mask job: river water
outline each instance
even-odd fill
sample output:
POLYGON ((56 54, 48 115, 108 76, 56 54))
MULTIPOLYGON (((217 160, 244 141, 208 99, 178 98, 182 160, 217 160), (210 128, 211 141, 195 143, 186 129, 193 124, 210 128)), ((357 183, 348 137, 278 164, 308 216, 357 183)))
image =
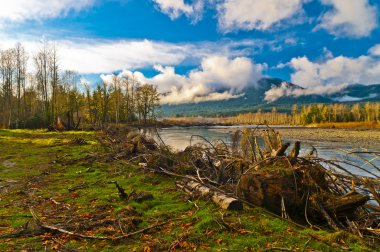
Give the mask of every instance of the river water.
MULTIPOLYGON (((212 142, 219 140, 223 140, 227 144, 231 143, 233 133, 238 129, 243 129, 239 126, 223 126, 201 127, 197 127, 177 127, 163 128, 159 130, 160 136, 166 144, 177 150, 182 150, 189 146, 191 141, 192 144, 204 141, 200 138, 191 136, 201 136, 212 142)), ((361 159, 352 155, 348 154, 343 151, 339 150, 340 148, 348 151, 357 150, 357 146, 353 145, 343 148, 340 143, 330 142, 326 139, 322 141, 305 140, 301 142, 301 149, 300 156, 305 155, 311 151, 313 147, 317 150, 318 157, 330 160, 339 160, 351 162, 379 176, 380 176, 380 172, 370 164, 366 163, 361 159)), ((366 153, 360 153, 359 156, 367 160, 370 160, 373 165, 380 167, 380 160, 378 156, 366 153)), ((354 173, 360 175, 374 177, 366 172, 348 165, 343 164, 344 167, 354 173)), ((287 138, 289 139, 283 138, 284 142, 294 143, 297 139, 287 138)), ((368 151, 373 151, 377 152, 380 150, 373 150, 369 149, 368 151)), ((277 127, 271 127, 275 129, 277 127)))

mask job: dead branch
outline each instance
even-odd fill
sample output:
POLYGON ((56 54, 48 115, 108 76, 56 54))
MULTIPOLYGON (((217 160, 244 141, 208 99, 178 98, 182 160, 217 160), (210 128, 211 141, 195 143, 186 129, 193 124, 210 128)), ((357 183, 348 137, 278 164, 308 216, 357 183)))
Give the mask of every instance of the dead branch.
POLYGON ((341 230, 340 229, 333 219, 330 216, 320 202, 316 203, 318 204, 319 210, 320 212, 323 216, 327 222, 328 224, 333 230, 337 231, 341 230))
POLYGON ((118 191, 120 198, 123 199, 128 200, 129 198, 128 194, 125 191, 117 182, 118 181, 112 181, 109 183, 114 183, 118 191))
POLYGON ((56 226, 47 224, 42 222, 36 215, 31 207, 29 209, 32 216, 38 226, 42 228, 50 231, 62 233, 70 235, 75 237, 87 239, 108 240, 119 240, 131 237, 132 236, 142 233, 144 233, 152 229, 154 229, 162 226, 168 223, 168 221, 162 222, 151 226, 146 228, 141 229, 137 231, 126 234, 119 236, 112 237, 104 236, 94 236, 81 234, 70 231, 67 230, 56 226))
POLYGON ((294 146, 289 156, 289 160, 293 165, 298 157, 300 149, 300 142, 298 141, 297 140, 294 144, 294 146))

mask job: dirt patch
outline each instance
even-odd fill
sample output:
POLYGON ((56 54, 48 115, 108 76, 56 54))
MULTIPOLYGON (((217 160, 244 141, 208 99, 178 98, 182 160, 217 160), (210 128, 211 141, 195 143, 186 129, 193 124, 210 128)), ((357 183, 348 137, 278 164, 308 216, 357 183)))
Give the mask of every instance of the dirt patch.
POLYGON ((6 168, 11 168, 15 167, 16 163, 8 160, 6 160, 2 162, 2 166, 6 168))

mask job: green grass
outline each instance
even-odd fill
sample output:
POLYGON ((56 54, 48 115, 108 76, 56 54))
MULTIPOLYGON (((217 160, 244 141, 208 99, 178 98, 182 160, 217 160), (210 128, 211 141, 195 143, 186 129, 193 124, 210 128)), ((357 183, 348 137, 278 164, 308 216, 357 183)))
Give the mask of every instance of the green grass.
POLYGON ((331 244, 336 243, 340 246, 346 245, 355 250, 370 251, 363 241, 352 235, 307 229, 300 229, 285 221, 273 217, 261 209, 247 207, 241 212, 222 211, 210 202, 200 199, 191 199, 175 187, 175 179, 148 172, 123 160, 110 163, 92 162, 80 162, 70 165, 64 165, 64 161, 85 156, 90 153, 103 153, 107 150, 100 146, 96 139, 96 132, 67 132, 63 133, 25 130, 0 130, 0 236, 14 232, 29 223, 29 229, 37 229, 29 212, 30 205, 44 223, 63 226, 71 230, 78 228, 78 232, 94 235, 122 235, 120 225, 124 232, 132 232, 159 222, 168 221, 165 225, 157 229, 119 241, 106 241, 80 239, 57 233, 52 234, 42 233, 30 237, 0 238, 0 251, 18 251, 22 250, 35 251, 74 248, 80 251, 145 251, 166 251, 171 247, 173 251, 258 251, 273 247, 280 247, 302 251, 337 251, 331 244), (109 181, 117 181, 129 194, 133 189, 137 192, 147 192, 153 194, 153 199, 139 203, 132 200, 127 201, 119 198, 117 188, 109 181), (81 137, 90 144, 84 145, 71 145, 70 140, 81 137), (67 190, 79 185, 87 186, 74 191, 67 190), (105 224, 97 226, 102 220, 105 224), (311 234, 318 239, 311 238, 311 234))

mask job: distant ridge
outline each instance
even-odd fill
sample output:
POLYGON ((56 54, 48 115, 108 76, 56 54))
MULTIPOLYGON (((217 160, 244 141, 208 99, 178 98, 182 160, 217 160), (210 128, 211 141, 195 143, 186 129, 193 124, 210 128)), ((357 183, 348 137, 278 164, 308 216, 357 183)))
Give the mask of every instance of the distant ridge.
POLYGON ((330 95, 320 95, 316 94, 310 95, 303 95, 298 97, 286 96, 280 98, 273 102, 269 102, 265 101, 265 92, 271 89, 273 86, 278 87, 285 81, 290 89, 304 89, 302 87, 278 78, 263 78, 258 81, 258 85, 254 87, 250 87, 242 91, 244 95, 238 98, 219 101, 208 101, 204 102, 170 105, 161 105, 162 117, 179 116, 199 116, 233 115, 238 113, 255 112, 259 109, 266 111, 270 110, 274 107, 281 112, 289 112, 292 104, 297 104, 300 106, 313 103, 331 103, 342 102, 346 103, 374 101, 380 101, 380 84, 369 85, 355 84, 349 85, 345 88, 337 93, 330 95))

